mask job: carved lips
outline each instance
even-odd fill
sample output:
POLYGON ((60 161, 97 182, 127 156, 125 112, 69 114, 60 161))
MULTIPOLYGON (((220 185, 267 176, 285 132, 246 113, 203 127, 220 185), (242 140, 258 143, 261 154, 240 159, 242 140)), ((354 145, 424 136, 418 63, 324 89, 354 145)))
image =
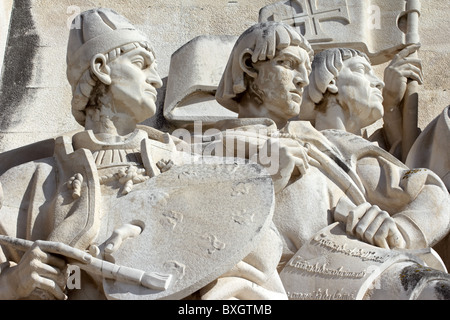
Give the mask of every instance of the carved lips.
POLYGON ((155 91, 152 87, 151 89, 147 89, 146 88, 145 93, 147 93, 153 96, 154 100, 156 100, 157 96, 157 94, 156 89, 155 91))
POLYGON ((300 103, 302 102, 302 99, 303 91, 290 91, 290 93, 292 97, 292 98, 295 102, 300 103))

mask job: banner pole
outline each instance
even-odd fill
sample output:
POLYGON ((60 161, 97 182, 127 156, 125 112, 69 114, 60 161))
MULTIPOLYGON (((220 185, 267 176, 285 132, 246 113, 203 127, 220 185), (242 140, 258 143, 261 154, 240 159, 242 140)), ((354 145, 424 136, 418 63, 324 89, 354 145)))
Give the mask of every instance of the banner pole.
MULTIPOLYGON (((412 146, 420 133, 420 129, 418 127, 418 107, 419 101, 418 97, 419 85, 417 81, 413 80, 408 80, 408 85, 405 94, 402 109, 402 122, 403 126, 402 139, 402 161, 405 162, 408 154, 412 146)), ((420 43, 419 28, 420 4, 420 0, 406 0, 406 11, 408 15, 407 20, 406 44, 411 44, 420 43)), ((418 57, 417 51, 411 57, 418 57)))

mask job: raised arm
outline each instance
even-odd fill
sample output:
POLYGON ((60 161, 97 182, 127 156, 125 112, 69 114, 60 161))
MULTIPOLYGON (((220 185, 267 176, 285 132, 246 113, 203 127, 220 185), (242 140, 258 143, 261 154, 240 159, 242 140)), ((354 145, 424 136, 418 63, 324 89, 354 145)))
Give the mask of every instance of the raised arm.
POLYGON ((416 80, 419 84, 423 83, 421 60, 411 56, 420 48, 420 44, 413 44, 405 48, 396 55, 384 72, 384 78, 385 86, 383 90, 383 97, 384 115, 383 117, 384 123, 383 127, 388 144, 390 152, 400 159, 401 157, 402 127, 402 116, 400 104, 404 97, 409 79, 416 80))

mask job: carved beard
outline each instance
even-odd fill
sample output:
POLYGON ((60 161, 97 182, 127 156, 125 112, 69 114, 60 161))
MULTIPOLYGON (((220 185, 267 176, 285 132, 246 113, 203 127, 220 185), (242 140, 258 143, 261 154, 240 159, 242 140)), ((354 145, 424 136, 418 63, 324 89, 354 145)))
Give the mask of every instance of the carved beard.
POLYGON ((115 129, 114 124, 112 120, 112 115, 110 111, 111 109, 102 105, 99 106, 86 108, 85 113, 86 111, 86 127, 93 129, 97 132, 107 132, 115 129))
POLYGON ((109 86, 98 80, 96 80, 96 82, 91 91, 87 107, 95 107, 99 108, 102 104, 102 99, 109 91, 109 86))
POLYGON ((93 88, 90 96, 88 105, 85 110, 86 120, 90 121, 91 126, 94 127, 103 132, 113 129, 114 127, 111 110, 114 110, 113 102, 107 95, 109 91, 110 87, 98 80, 97 81, 93 88))
POLYGON ((114 107, 114 102, 108 94, 110 87, 98 80, 91 93, 89 104, 85 110, 87 124, 89 121, 89 126, 97 132, 108 132, 115 131, 115 127, 112 119, 114 115, 113 113, 114 107))

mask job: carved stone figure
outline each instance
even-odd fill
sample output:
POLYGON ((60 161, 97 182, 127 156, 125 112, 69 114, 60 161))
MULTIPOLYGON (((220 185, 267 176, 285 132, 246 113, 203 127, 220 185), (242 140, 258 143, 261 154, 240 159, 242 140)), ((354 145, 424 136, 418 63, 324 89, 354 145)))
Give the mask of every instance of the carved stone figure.
MULTIPOLYGON (((387 152, 359 136, 344 131, 334 130, 317 131, 309 122, 297 121, 287 121, 299 114, 303 88, 308 84, 312 52, 306 40, 287 25, 281 23, 267 22, 253 26, 243 33, 236 43, 216 95, 217 101, 224 106, 238 112, 240 119, 220 123, 224 138, 220 141, 228 152, 235 141, 242 141, 254 154, 248 153, 244 156, 256 158, 263 164, 265 154, 275 153, 279 163, 278 171, 272 173, 277 193, 274 220, 283 240, 284 250, 281 264, 305 266, 312 257, 301 253, 302 249, 319 256, 324 254, 312 241, 324 237, 320 243, 327 243, 335 253, 335 246, 352 247, 351 252, 364 252, 367 248, 352 246, 360 242, 361 246, 378 247, 384 249, 382 262, 390 261, 387 256, 408 250, 428 249, 444 237, 450 229, 449 195, 440 178, 433 172, 425 169, 411 170, 387 152), (329 237, 336 232, 332 228, 344 230, 337 243, 329 237), (246 117, 272 118, 249 121, 246 117), (266 128, 264 137, 261 128, 266 128)), ((292 277, 283 279, 290 298, 312 297, 306 292, 302 295, 291 291, 293 286, 300 290, 308 290, 325 284, 331 289, 341 292, 339 297, 377 298, 373 285, 374 275, 369 278, 370 287, 366 282, 367 268, 377 269, 377 265, 360 256, 358 260, 364 264, 348 263, 348 256, 343 249, 341 254, 333 257, 327 253, 328 263, 340 271, 361 272, 361 281, 355 290, 351 285, 338 288, 328 276, 325 282, 315 284, 312 274, 285 272, 292 277), (357 268, 352 271, 343 270, 344 266, 357 268)), ((407 263, 377 274, 381 292, 388 291, 387 283, 398 292, 397 298, 411 297, 414 290, 415 297, 419 297, 423 289, 413 286, 407 291, 397 279, 410 267, 418 266, 424 256, 416 252, 400 259, 407 263)), ((362 93, 371 91, 370 81, 356 83, 355 89, 362 93)), ((427 263, 444 270, 441 263, 428 254, 427 263)), ((432 289, 435 284, 433 279, 424 276, 425 281, 432 289)), ((381 113, 381 91, 376 102, 381 113)), ((448 288, 448 274, 441 272, 445 282, 448 288)), ((345 92, 336 92, 338 101, 345 92)), ((322 293, 327 292, 327 287, 321 287, 322 293)), ((366 59, 362 58, 357 62, 366 63, 366 59)))
MULTIPOLYGON (((423 80, 420 60, 412 56, 420 45, 410 45, 397 54, 385 70, 384 83, 374 73, 369 60, 365 54, 357 50, 341 48, 327 49, 316 55, 312 65, 312 72, 310 76, 310 83, 305 90, 302 108, 314 111, 316 115, 314 123, 317 130, 331 129, 344 130, 360 135, 364 127, 372 124, 383 116, 383 127, 367 138, 400 159, 402 154, 402 126, 401 103, 404 98, 408 82, 412 80, 422 84, 423 80), (371 83, 365 86, 360 84, 366 81, 371 83)), ((448 188, 446 177, 449 168, 446 135, 448 135, 448 116, 445 111, 439 117, 435 119, 418 139, 411 149, 405 164, 411 168, 428 168, 437 174, 448 188)), ((448 262, 446 250, 438 249, 447 264, 448 262)))
POLYGON ((389 151, 397 157, 401 157, 402 128, 401 121, 400 104, 404 97, 408 78, 423 83, 420 60, 409 56, 418 49, 420 45, 413 45, 407 47, 397 54, 385 70, 384 82, 376 76, 367 55, 358 50, 342 48, 327 49, 317 54, 312 64, 312 72, 310 76, 310 85, 306 88, 302 106, 308 114, 315 114, 314 124, 317 130, 331 129, 344 130, 362 136, 362 130, 383 118, 385 125, 368 139, 372 141, 377 141, 381 148, 389 151), (360 84, 367 81, 366 85, 360 84))
MULTIPOLYGON (((387 79, 403 86, 407 76, 421 82, 420 65, 414 55, 416 39, 420 8, 418 0, 388 2, 378 1, 336 0, 330 8, 328 2, 300 0, 276 3, 260 10, 260 20, 274 20, 253 25, 237 39, 217 88, 231 37, 216 48, 219 66, 195 53, 217 42, 220 37, 198 37, 175 54, 172 67, 179 70, 176 59, 192 59, 186 74, 178 70, 168 79, 165 116, 178 125, 189 127, 193 118, 207 121, 206 132, 195 136, 192 145, 178 133, 192 134, 184 128, 172 135, 138 124, 155 114, 158 88, 164 85, 156 69, 155 53, 148 39, 127 20, 112 10, 99 8, 83 12, 71 32, 67 52, 67 76, 73 92, 72 113, 85 129, 0 154, 0 299, 450 299, 450 278, 441 258, 431 247, 450 236, 450 196, 444 183, 433 170, 408 167, 391 154, 358 135, 360 128, 384 114, 397 121, 399 91, 387 79), (337 40, 367 48, 371 61, 395 57, 386 75, 385 107, 381 106, 381 81, 374 78, 367 57, 354 50, 337 50, 335 72, 326 71, 327 78, 317 96, 325 108, 317 129, 308 121, 296 121, 317 83, 312 62, 315 48, 332 48, 337 40), (368 8, 371 3, 383 7, 382 28, 369 32, 368 8), (213 115, 218 106, 212 99, 215 89, 217 102, 231 111, 213 115), (399 27, 406 19, 409 25, 405 33, 399 27), (237 114, 239 118, 216 121, 237 114), (355 81, 364 67, 364 77, 355 81), (199 136, 205 140, 196 145, 199 136), (373 41, 366 42, 369 33, 373 41)), ((425 131, 411 155, 430 137, 448 133, 448 109, 425 131)), ((389 141, 396 155, 398 142, 389 141)))
MULTIPOLYGON (((156 70, 155 54, 147 38, 122 16, 109 9, 98 8, 81 13, 81 26, 70 31, 67 55, 67 76, 73 92, 72 109, 74 117, 86 130, 58 137, 54 143, 53 156, 42 158, 26 156, 34 161, 18 164, 13 161, 3 166, 0 178, 0 297, 4 299, 105 299, 139 299, 184 298, 202 288, 202 298, 287 298, 276 269, 281 252, 281 243, 271 220, 273 209, 273 188, 271 179, 257 164, 235 160, 228 164, 221 158, 199 158, 189 152, 189 145, 167 134, 137 124, 155 114, 157 90, 163 84, 156 70), (67 281, 81 268, 82 273, 76 288, 68 288, 67 281)), ((6 156, 21 156, 20 149, 6 156)))
MULTIPOLYGON (((330 2, 326 0, 318 0, 313 3, 309 1, 297 0, 277 2, 262 8, 259 14, 259 21, 280 21, 291 25, 309 41, 316 53, 326 49, 343 47, 355 49, 366 53, 373 65, 396 60, 395 70, 403 72, 407 70, 402 68, 406 66, 411 62, 401 61, 407 56, 417 63, 417 54, 414 47, 410 48, 411 52, 404 51, 399 58, 398 53, 408 45, 420 43, 419 28, 419 18, 421 14, 421 0, 392 1, 388 2, 383 0, 338 0, 330 2)), ((394 88, 400 88, 404 95, 401 108, 397 108, 397 103, 386 110, 385 116, 391 123, 395 135, 388 131, 388 142, 397 142, 395 156, 404 162, 411 147, 420 132, 418 125, 418 100, 417 96, 419 83, 415 75, 406 73, 411 80, 394 88), (401 148, 397 145, 401 139, 401 148)), ((300 119, 311 120, 312 115, 307 108, 303 108, 300 119)), ((400 79, 394 72, 394 78, 400 79)), ((417 69, 412 73, 419 74, 417 69)), ((395 92, 394 97, 399 95, 395 92)))

